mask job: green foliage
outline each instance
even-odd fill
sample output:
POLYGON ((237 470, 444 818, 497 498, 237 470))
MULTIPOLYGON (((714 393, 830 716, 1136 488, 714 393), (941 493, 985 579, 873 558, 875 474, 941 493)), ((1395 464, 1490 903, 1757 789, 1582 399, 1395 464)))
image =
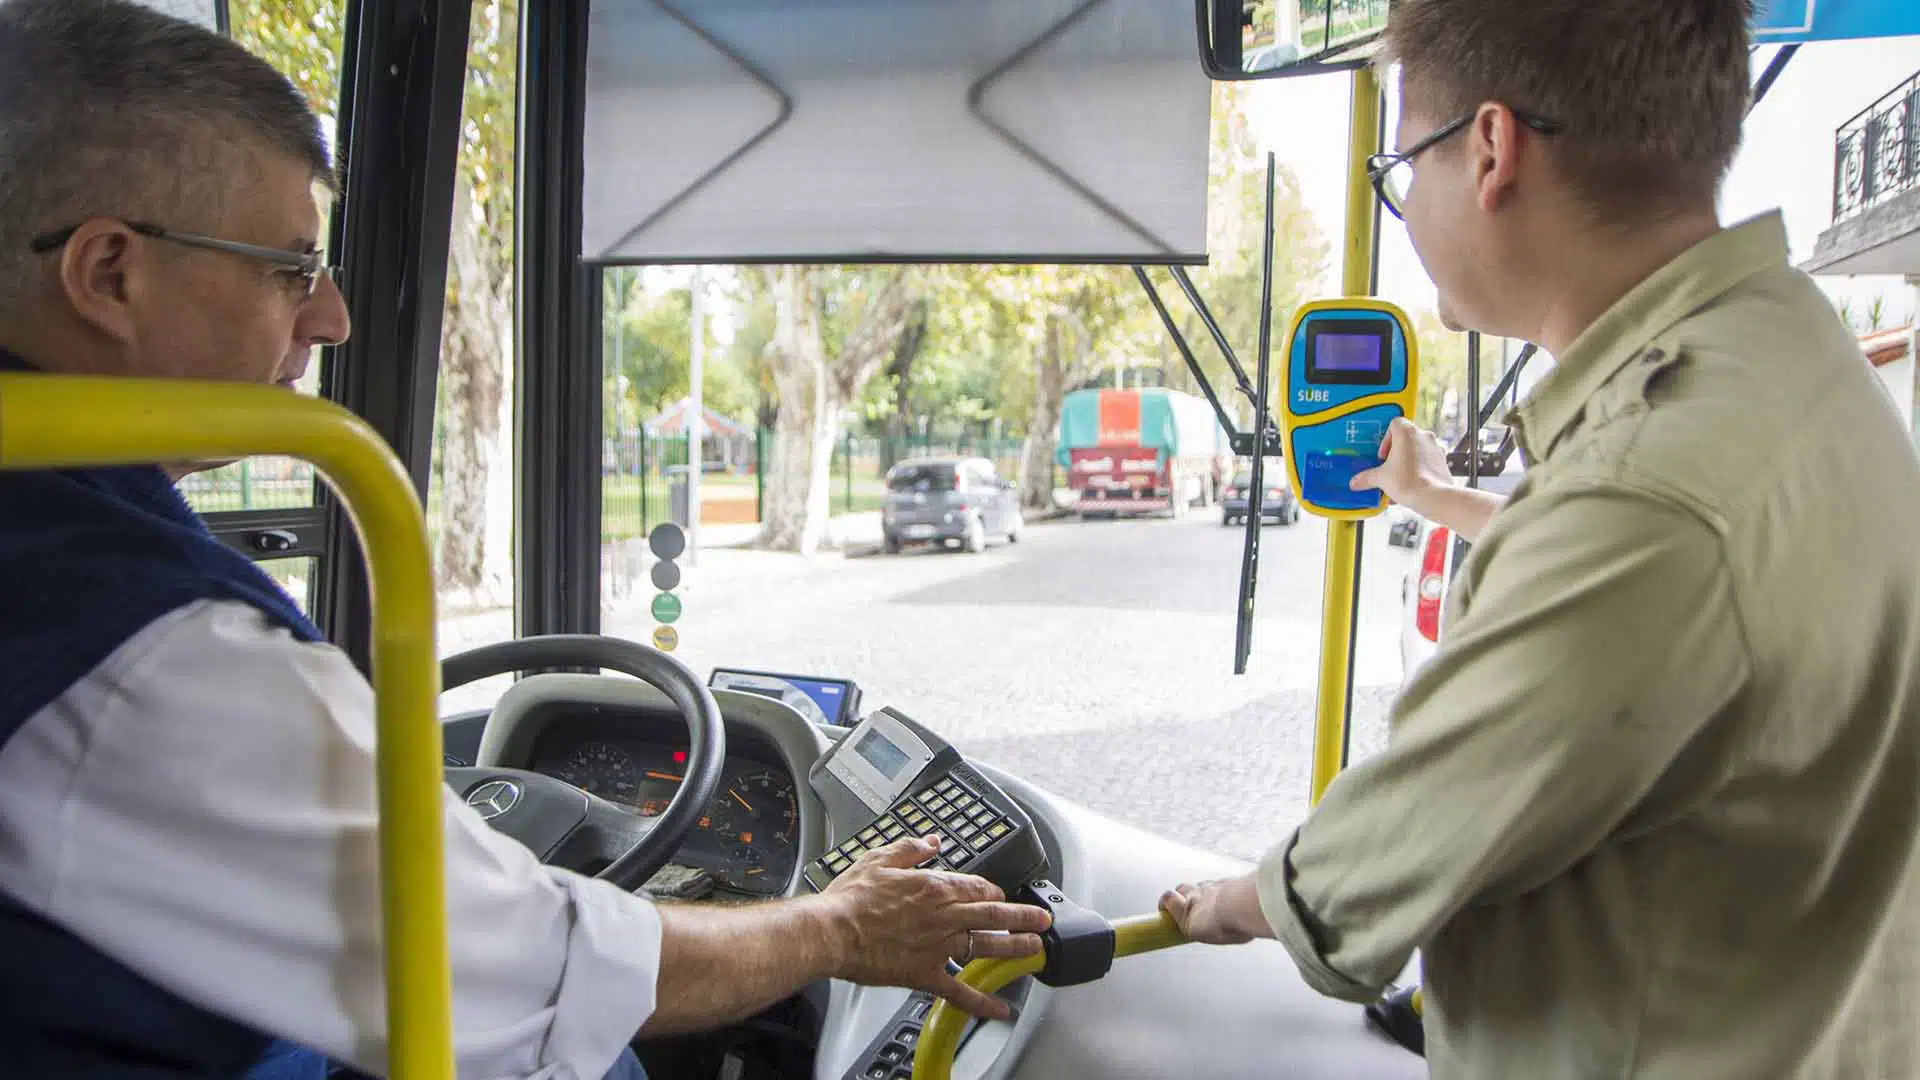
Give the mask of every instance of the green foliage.
MULTIPOLYGON (((1224 82, 1214 84, 1208 223, 1209 264, 1192 272, 1194 284, 1251 377, 1257 357, 1261 267, 1266 191, 1266 164, 1247 128, 1244 85, 1224 82)), ((1284 165, 1275 169, 1271 339, 1275 350, 1281 348, 1288 323, 1297 307, 1321 288, 1329 267, 1331 248, 1306 206, 1297 178, 1284 165)), ((1231 391, 1235 381, 1204 323, 1169 275, 1156 273, 1154 280, 1209 380, 1242 427, 1250 425, 1252 411, 1243 396, 1231 391)), ((1152 353, 1163 367, 1165 385, 1194 393, 1198 388, 1169 336, 1161 329, 1154 338, 1152 353)))
POLYGON ((344 36, 345 0, 234 0, 230 6, 230 31, 235 40, 274 65, 305 95, 310 107, 323 116, 336 117, 340 98, 340 75, 344 36))
POLYGON ((641 288, 638 274, 625 269, 603 273, 607 318, 603 320, 603 352, 612 414, 603 419, 608 432, 631 432, 689 392, 691 333, 691 293, 683 288, 656 295, 641 288))
MULTIPOLYGON (((1447 330, 1435 313, 1421 312, 1412 316, 1419 349, 1419 392, 1414 421, 1428 430, 1440 431, 1443 419, 1442 410, 1449 390, 1455 392, 1463 404, 1461 422, 1466 421, 1466 334, 1447 330)), ((1483 343, 1483 391, 1498 377, 1497 364, 1490 359, 1494 355, 1489 343, 1483 343)))

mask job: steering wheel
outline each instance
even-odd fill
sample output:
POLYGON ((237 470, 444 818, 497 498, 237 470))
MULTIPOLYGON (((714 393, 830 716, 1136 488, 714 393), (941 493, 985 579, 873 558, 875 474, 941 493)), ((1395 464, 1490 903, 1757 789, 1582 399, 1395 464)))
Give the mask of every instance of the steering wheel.
POLYGON ((448 658, 442 662, 442 691, 503 673, 570 667, 609 669, 636 677, 664 693, 678 709, 689 731, 689 759, 679 789, 659 817, 644 817, 557 778, 529 770, 485 767, 447 767, 445 780, 497 830, 524 844, 546 863, 576 870, 606 860, 595 876, 630 892, 639 888, 663 868, 688 837, 718 790, 726 754, 724 723, 717 703, 705 685, 686 667, 668 655, 631 641, 592 635, 546 635, 487 645, 448 658))

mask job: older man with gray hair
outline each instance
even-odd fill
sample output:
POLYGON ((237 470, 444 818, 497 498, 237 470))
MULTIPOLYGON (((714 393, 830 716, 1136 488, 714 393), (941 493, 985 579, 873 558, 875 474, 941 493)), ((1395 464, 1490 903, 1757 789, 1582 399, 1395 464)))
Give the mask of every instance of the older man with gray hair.
MULTIPOLYGON (((0 958, 0 1061, 11 1076, 112 1078, 324 1076, 331 1062, 382 1074, 387 1055, 379 944, 372 702, 367 683, 271 580, 207 531, 161 468, 0 473, 0 958)), ((347 339, 349 313, 319 254, 321 202, 336 185, 317 120, 285 77, 225 38, 122 0, 0 1, 0 371, 211 379, 292 387, 316 349, 347 339)), ((1047 918, 975 876, 915 869, 935 843, 910 837, 872 854, 818 896, 735 909, 653 904, 598 881, 545 866, 444 791, 455 1053, 461 1076, 567 1078, 638 1075, 631 1038, 720 1027, 829 977, 930 989, 981 1015, 1005 1017, 1005 1003, 962 987, 947 971, 948 957, 1030 955, 1047 918)))

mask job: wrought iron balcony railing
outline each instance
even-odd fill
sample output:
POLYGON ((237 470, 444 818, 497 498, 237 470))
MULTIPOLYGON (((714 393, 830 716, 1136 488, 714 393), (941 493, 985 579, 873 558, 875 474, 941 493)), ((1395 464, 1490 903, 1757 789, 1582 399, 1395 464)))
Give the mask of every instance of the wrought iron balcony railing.
POLYGON ((1920 71, 1838 129, 1835 142, 1835 182, 1833 212, 1835 222, 1858 214, 1904 192, 1920 188, 1920 71))

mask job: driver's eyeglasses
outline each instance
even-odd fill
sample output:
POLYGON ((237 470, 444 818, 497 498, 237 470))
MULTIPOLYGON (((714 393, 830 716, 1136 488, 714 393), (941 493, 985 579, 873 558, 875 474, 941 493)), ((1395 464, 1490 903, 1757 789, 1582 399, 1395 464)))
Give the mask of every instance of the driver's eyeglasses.
MULTIPOLYGON (((121 221, 131 231, 150 238, 257 259, 286 269, 290 278, 308 295, 312 294, 322 273, 338 280, 338 268, 324 265, 322 254, 316 251, 297 252, 227 240, 198 234, 167 229, 150 223, 121 221)), ((61 249, 81 227, 76 225, 36 236, 30 242, 30 250, 42 254, 61 249)))
MULTIPOLYGON (((1397 218, 1404 220, 1403 206, 1412 180, 1413 160, 1417 155, 1466 128, 1472 121, 1474 113, 1468 113, 1438 128, 1399 153, 1373 155, 1367 161, 1367 175, 1383 205, 1397 218)), ((1565 128, 1557 121, 1513 108, 1514 117, 1524 126, 1543 135, 1559 135, 1565 128)))

